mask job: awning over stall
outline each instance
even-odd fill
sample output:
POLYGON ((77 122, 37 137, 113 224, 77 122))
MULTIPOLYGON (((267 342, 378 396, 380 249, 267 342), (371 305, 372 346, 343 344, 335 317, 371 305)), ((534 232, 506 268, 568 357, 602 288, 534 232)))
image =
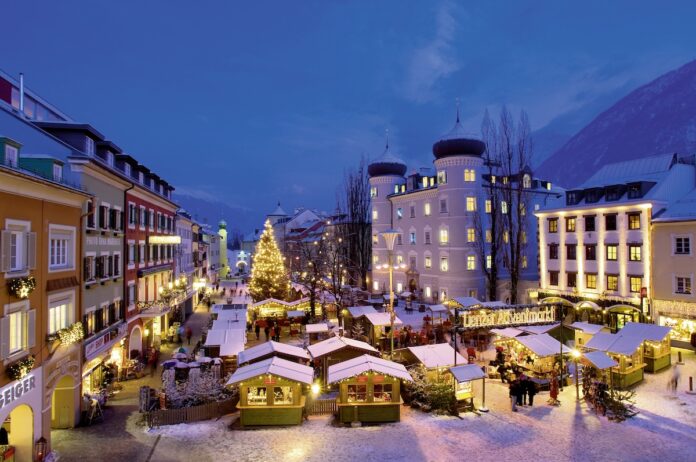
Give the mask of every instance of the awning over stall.
POLYGON ((655 325, 656 324, 650 324, 627 322, 620 332, 621 334, 634 336, 645 340, 658 342, 664 340, 670 333, 671 327, 655 325))
POLYGON ((306 331, 308 334, 319 333, 325 333, 329 331, 329 327, 327 323, 317 323, 315 324, 308 324, 304 327, 306 327, 306 331))
POLYGON ((601 370, 606 369, 617 366, 619 364, 605 353, 601 351, 591 351, 583 354, 584 359, 586 359, 590 364, 596 368, 601 370))
POLYGON ((449 370, 452 374, 457 382, 468 382, 473 380, 482 379, 485 377, 485 374, 481 368, 481 367, 475 364, 465 364, 449 368, 449 370))
POLYGON ((509 328, 505 328, 497 329, 499 328, 490 329, 490 332, 495 334, 501 337, 508 338, 514 338, 521 335, 525 335, 523 331, 516 328, 507 327, 509 328))
POLYGON ((547 334, 539 334, 535 335, 519 336, 515 339, 539 357, 546 357, 560 354, 562 348, 563 353, 570 353, 571 349, 564 345, 563 345, 557 340, 547 334))

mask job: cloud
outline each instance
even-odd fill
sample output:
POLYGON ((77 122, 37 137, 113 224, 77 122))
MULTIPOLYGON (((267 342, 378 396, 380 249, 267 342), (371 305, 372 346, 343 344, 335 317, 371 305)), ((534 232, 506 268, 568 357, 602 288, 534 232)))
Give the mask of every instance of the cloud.
POLYGON ((406 72, 406 78, 403 84, 403 96, 408 100, 415 103, 426 103, 438 98, 437 84, 460 68, 462 63, 455 57, 454 41, 459 27, 455 16, 454 5, 449 2, 444 2, 439 5, 436 14, 436 27, 435 36, 422 46, 413 51, 406 72))
POLYGON ((302 194, 304 194, 305 190, 306 190, 304 186, 297 184, 292 184, 291 187, 292 192, 299 195, 302 194))

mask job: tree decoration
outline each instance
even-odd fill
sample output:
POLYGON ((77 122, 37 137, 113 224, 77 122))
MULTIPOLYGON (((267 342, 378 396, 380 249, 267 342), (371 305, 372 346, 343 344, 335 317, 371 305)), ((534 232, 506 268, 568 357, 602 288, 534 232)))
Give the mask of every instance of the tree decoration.
POLYGON ((26 277, 17 278, 10 280, 7 284, 8 290, 10 294, 17 297, 21 299, 27 299, 36 287, 36 279, 32 276, 28 276, 26 277))
POLYGON ((79 321, 65 328, 59 330, 52 334, 49 334, 48 337, 49 341, 61 340, 60 341, 62 344, 67 345, 77 343, 84 338, 84 331, 82 323, 79 321))
POLYGON ((34 356, 28 356, 8 366, 7 366, 6 370, 9 377, 13 380, 19 380, 23 378, 33 369, 35 362, 34 356))
POLYGON ((249 286, 249 292, 252 298, 256 302, 270 298, 274 298, 284 300, 288 293, 290 285, 289 279, 287 274, 283 257, 276 242, 270 221, 266 220, 264 230, 256 247, 249 286))

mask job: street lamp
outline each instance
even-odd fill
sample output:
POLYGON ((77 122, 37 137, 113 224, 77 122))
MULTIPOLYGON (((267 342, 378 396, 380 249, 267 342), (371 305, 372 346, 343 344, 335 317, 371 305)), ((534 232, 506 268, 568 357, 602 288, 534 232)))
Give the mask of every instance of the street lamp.
POLYGON ((381 234, 385 241, 387 247, 388 253, 389 288, 389 306, 388 308, 390 316, 390 359, 393 359, 394 341, 394 323, 395 319, 394 304, 393 277, 393 272, 394 268, 393 261, 393 251, 395 242, 399 232, 393 229, 388 229, 381 234))
POLYGON ((577 349, 573 349, 571 353, 574 361, 576 393, 576 399, 580 401, 579 386, 579 380, 578 361, 581 356, 581 352, 577 349))

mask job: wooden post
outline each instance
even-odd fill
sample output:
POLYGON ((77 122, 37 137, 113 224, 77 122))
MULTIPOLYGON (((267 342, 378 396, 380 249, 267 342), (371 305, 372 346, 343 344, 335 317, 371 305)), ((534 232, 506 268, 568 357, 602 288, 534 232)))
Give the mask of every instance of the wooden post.
POLYGON ((485 377, 483 377, 482 380, 483 389, 482 392, 482 405, 479 409, 480 412, 489 412, 489 409, 486 407, 485 402, 485 377))
POLYGON ((684 364, 682 356, 682 352, 680 351, 678 351, 678 359, 677 364, 682 365, 684 364))

